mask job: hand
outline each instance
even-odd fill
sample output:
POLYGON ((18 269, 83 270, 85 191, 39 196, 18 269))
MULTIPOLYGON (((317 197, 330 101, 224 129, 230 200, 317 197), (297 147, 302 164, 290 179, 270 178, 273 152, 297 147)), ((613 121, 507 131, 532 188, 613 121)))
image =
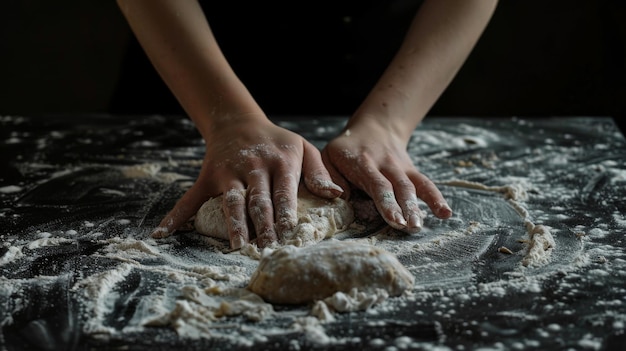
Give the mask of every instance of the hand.
POLYGON ((386 222, 394 228, 408 232, 416 232, 421 229, 425 213, 418 208, 418 197, 426 203, 437 217, 444 219, 452 216, 452 211, 436 186, 425 176, 416 169, 406 151, 406 141, 376 123, 361 123, 349 127, 339 136, 330 142, 322 152, 322 157, 327 168, 336 183, 346 190, 344 196, 348 196, 349 183, 364 191, 373 199, 378 211, 386 222))
POLYGON ((201 205, 210 198, 223 194, 223 207, 229 233, 231 248, 239 248, 249 241, 252 228, 248 228, 248 218, 250 218, 257 236, 258 247, 263 247, 277 240, 282 233, 296 226, 297 191, 302 173, 304 182, 311 193, 324 198, 334 198, 342 194, 342 189, 332 182, 331 178, 324 166, 319 152, 314 146, 295 133, 274 125, 264 116, 259 115, 227 120, 220 126, 213 128, 214 132, 205 134, 206 151, 201 171, 195 183, 183 196, 161 222, 151 236, 158 238, 166 237, 171 234, 197 212, 201 205))

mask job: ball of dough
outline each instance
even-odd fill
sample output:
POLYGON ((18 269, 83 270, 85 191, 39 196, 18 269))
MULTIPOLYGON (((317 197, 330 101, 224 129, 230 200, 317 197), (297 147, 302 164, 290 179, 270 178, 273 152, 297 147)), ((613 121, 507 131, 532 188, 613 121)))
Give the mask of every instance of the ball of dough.
POLYGON ((284 246, 264 256, 251 278, 248 288, 268 302, 279 304, 303 304, 326 298, 337 292, 348 292, 355 288, 362 292, 372 293, 382 288, 391 296, 397 296, 413 286, 414 277, 397 259, 394 255, 382 249, 371 245, 353 242, 332 240, 305 247, 284 246))
MULTIPOLYGON (((345 200, 338 198, 330 200, 318 197, 310 193, 305 187, 301 186, 298 192, 297 219, 297 224, 289 233, 282 233, 281 243, 285 245, 303 246, 318 242, 348 228, 354 220, 354 213, 351 205, 345 200)), ((222 205, 222 195, 210 199, 202 205, 195 217, 194 226, 198 233, 209 236, 228 240, 229 236, 222 205)), ((248 227, 251 233, 251 237, 254 237, 254 226, 249 222, 248 227)))

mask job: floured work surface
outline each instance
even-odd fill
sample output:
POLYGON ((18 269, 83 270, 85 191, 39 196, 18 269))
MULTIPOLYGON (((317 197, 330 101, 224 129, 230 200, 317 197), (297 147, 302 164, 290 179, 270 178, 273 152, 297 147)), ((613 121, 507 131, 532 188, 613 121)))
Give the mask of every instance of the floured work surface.
MULTIPOLYGON (((626 143, 610 119, 584 118, 529 120, 442 119, 429 117, 416 131, 408 149, 422 172, 438 182, 456 215, 445 222, 429 216, 421 233, 409 236, 378 225, 355 227, 336 236, 336 240, 363 242, 393 252, 415 278, 413 290, 398 297, 355 292, 338 295, 311 306, 271 306, 244 289, 259 262, 238 252, 226 253, 224 242, 188 232, 158 242, 148 238, 148 233, 196 177, 204 148, 192 125, 186 119, 154 117, 137 119, 87 116, 79 127, 69 119, 35 120, 19 117, 0 117, 0 202, 1 247, 0 252, 0 344, 5 349, 73 349, 123 347, 134 349, 233 349, 254 347, 261 349, 381 349, 385 348, 439 350, 484 347, 491 349, 608 349, 626 343, 626 251, 623 244, 626 231, 626 143)), ((280 121, 321 146, 343 127, 343 119, 280 121)))

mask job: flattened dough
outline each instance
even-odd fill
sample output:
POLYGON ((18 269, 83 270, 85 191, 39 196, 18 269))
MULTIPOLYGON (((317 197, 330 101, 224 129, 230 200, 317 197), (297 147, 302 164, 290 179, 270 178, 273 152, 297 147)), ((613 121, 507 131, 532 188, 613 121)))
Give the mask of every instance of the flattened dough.
MULTIPOLYGON (((354 220, 354 213, 351 205, 346 201, 338 198, 331 200, 320 198, 311 194, 305 187, 301 186, 298 193, 298 204, 297 209, 298 225, 289 233, 283 233, 282 244, 286 245, 303 246, 315 243, 330 237, 334 234, 346 229, 354 220)), ((229 240, 228 232, 222 205, 222 195, 206 201, 196 214, 194 225, 197 232, 204 235, 229 240)), ((247 227, 253 232, 254 228, 250 223, 247 227)))
POLYGON ((354 242, 329 240, 310 246, 299 248, 292 246, 284 246, 264 256, 251 278, 248 289, 262 297, 267 302, 279 304, 303 304, 326 298, 340 291, 347 293, 355 288, 366 293, 373 293, 382 288, 391 296, 401 295, 405 290, 413 287, 414 277, 397 259, 394 255, 380 248, 367 244, 354 242))

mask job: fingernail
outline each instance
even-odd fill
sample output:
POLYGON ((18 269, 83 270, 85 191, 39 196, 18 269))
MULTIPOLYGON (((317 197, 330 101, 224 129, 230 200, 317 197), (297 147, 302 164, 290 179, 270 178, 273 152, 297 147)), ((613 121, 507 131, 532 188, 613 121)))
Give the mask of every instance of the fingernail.
POLYGON ((263 248, 271 244, 276 241, 277 241, 277 237, 274 231, 269 229, 260 234, 257 234, 257 246, 261 248, 263 248))
POLYGON ((418 228, 421 229, 423 225, 423 221, 422 217, 416 214, 413 214, 409 216, 409 220, 408 224, 409 228, 418 229, 418 228))
POLYGON ((341 196, 344 194, 344 190, 338 185, 331 181, 327 180, 317 180, 310 186, 312 186, 311 190, 315 190, 319 195, 328 198, 336 198, 341 196))
POLYGON ((447 204, 443 203, 445 204, 441 204, 437 210, 438 217, 445 218, 447 218, 451 216, 452 215, 452 211, 450 207, 447 204))
POLYGON ((406 226, 407 224, 406 220, 404 218, 401 213, 397 212, 395 212, 393 217, 395 222, 403 226, 406 226))
POLYGON ((332 195, 337 196, 341 195, 344 191, 340 186, 335 183, 331 181, 324 180, 320 180, 318 183, 320 188, 321 189, 325 190, 331 193, 332 195))
POLYGON ((278 233, 278 234, 283 235, 290 232, 296 227, 297 223, 297 215, 294 210, 293 213, 279 218, 278 222, 276 224, 276 229, 278 233))
POLYGON ((335 190, 335 191, 343 193, 344 190, 337 184, 333 182, 329 182, 328 186, 329 188, 329 190, 335 190))
POLYGON ((162 238, 168 237, 170 234, 167 227, 157 227, 152 231, 151 236, 152 237, 157 239, 162 238))
POLYGON ((238 236, 231 237, 230 244, 231 248, 235 250, 237 249, 241 249, 246 243, 246 242, 242 236, 236 235, 238 236))

